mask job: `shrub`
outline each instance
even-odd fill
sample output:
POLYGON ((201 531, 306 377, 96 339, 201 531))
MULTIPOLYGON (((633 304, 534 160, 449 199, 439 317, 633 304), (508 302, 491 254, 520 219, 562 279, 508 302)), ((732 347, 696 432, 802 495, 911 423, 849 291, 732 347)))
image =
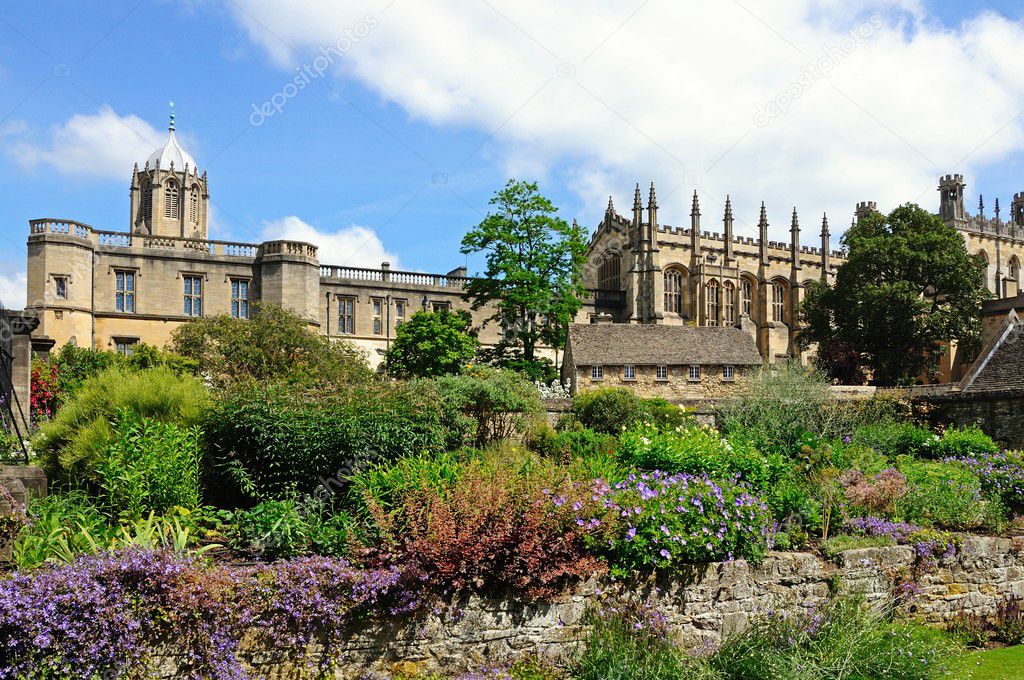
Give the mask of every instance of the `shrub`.
POLYGON ((981 486, 978 478, 965 466, 953 463, 916 461, 904 456, 899 463, 899 470, 905 476, 909 489, 908 494, 897 502, 895 516, 909 522, 932 524, 955 530, 965 530, 980 527, 986 518, 986 504, 982 502, 981 486))
POLYGON ((937 443, 935 450, 936 455, 941 458, 950 457, 957 457, 961 458, 994 456, 1000 453, 1000 448, 989 436, 976 426, 961 428, 951 428, 946 430, 941 438, 937 443))
POLYGON ((927 430, 908 423, 882 423, 862 426, 856 430, 852 437, 853 443, 869 447, 884 456, 892 458, 902 455, 908 455, 916 457, 931 457, 935 454, 939 440, 935 434, 927 430))
POLYGON ((137 521, 150 512, 164 514, 176 506, 191 510, 198 507, 200 500, 199 471, 201 454, 199 429, 195 427, 184 428, 172 422, 164 423, 123 411, 119 416, 113 440, 96 466, 96 486, 101 500, 110 516, 125 521, 137 521))
POLYGON ((342 556, 348 553, 349 544, 354 538, 353 522, 349 516, 311 498, 293 499, 264 501, 251 509, 235 511, 230 529, 233 542, 237 548, 258 553, 267 559, 290 558, 308 554, 342 556))
POLYGON ((846 499, 856 508, 869 513, 892 513, 898 502, 910 493, 905 476, 896 469, 890 468, 879 472, 871 480, 858 470, 848 470, 840 476, 839 481, 843 487, 846 499))
POLYGON ((190 427, 200 422, 211 401, 203 385, 193 378, 183 377, 166 368, 135 371, 118 367, 113 367, 84 381, 79 389, 50 422, 44 423, 33 443, 33 447, 39 454, 52 481, 57 484, 86 484, 96 481, 96 466, 116 436, 112 426, 119 413, 128 413, 138 417, 190 427))
POLYGON ((973 455, 947 458, 942 462, 961 464, 965 466, 979 478, 984 493, 991 498, 999 499, 1008 507, 1019 510, 1024 504, 1024 453, 1017 451, 1008 451, 999 453, 981 453, 973 455))
POLYGON ((295 313, 268 302, 254 303, 252 320, 233 318, 227 315, 207 316, 180 326, 173 332, 171 346, 173 351, 194 361, 201 373, 217 387, 225 387, 241 382, 287 382, 310 386, 331 386, 342 383, 363 381, 371 376, 371 372, 359 352, 346 343, 335 342, 311 330, 309 324, 295 313))
POLYGON ((507 439, 518 432, 523 432, 528 421, 542 412, 542 406, 536 389, 530 381, 511 371, 481 366, 476 366, 461 375, 441 377, 432 383, 447 407, 461 414, 473 435, 470 442, 480 449, 493 442, 507 439))
POLYGON ((467 311, 454 312, 443 310, 439 312, 418 311, 406 322, 398 326, 395 337, 388 350, 385 359, 386 370, 391 374, 402 377, 424 377, 429 378, 458 373, 473 360, 480 343, 471 331, 472 319, 467 311))
POLYGON ((867 606, 861 597, 846 596, 832 599, 821 607, 797 614, 769 613, 757 619, 744 631, 726 638, 711 660, 711 666, 730 678, 890 678, 932 680, 946 679, 955 673, 962 648, 938 631, 916 623, 892 619, 892 613, 867 606))
POLYGON ((607 434, 616 434, 641 423, 648 423, 659 429, 672 429, 690 423, 692 418, 684 409, 659 398, 642 398, 630 390, 623 388, 602 388, 596 390, 581 392, 575 396, 570 414, 572 419, 588 429, 607 434))
POLYGON ((402 384, 373 380, 357 385, 342 385, 332 390, 309 390, 296 385, 239 384, 226 391, 209 413, 204 426, 214 497, 223 502, 231 500, 282 498, 296 492, 309 492, 322 483, 344 486, 344 480, 356 470, 376 460, 389 460, 419 452, 444 450, 464 438, 451 424, 452 415, 429 384, 402 384))
POLYGON ((374 518, 369 548, 379 564, 399 563, 407 573, 427 575, 436 588, 522 593, 528 596, 543 596, 557 593, 566 580, 586 577, 601 571, 599 561, 586 554, 579 529, 572 523, 573 488, 561 470, 529 456, 518 457, 511 451, 499 450, 480 460, 467 463, 452 481, 443 481, 444 472, 420 476, 440 483, 416 483, 402 490, 399 503, 390 513, 368 497, 368 511, 374 518))
POLYGON ((953 640, 969 648, 976 648, 983 647, 988 643, 990 624, 984 616, 974 613, 966 613, 961 611, 946 623, 946 631, 953 640))
POLYGON ((634 475, 612 487, 601 480, 594 482, 589 502, 576 509, 576 524, 587 531, 587 540, 593 551, 606 556, 615 574, 624 576, 634 572, 655 569, 675 570, 682 565, 743 557, 755 561, 760 559, 768 547, 772 525, 771 517, 766 505, 737 484, 714 481, 705 475, 653 473, 634 475))
POLYGON ((705 426, 693 426, 663 432, 649 426, 642 426, 624 433, 620 437, 618 455, 625 463, 646 470, 658 470, 671 473, 703 474, 716 479, 738 479, 758 491, 767 490, 787 474, 791 466, 778 455, 763 456, 748 445, 741 443, 735 447, 712 428, 705 426))

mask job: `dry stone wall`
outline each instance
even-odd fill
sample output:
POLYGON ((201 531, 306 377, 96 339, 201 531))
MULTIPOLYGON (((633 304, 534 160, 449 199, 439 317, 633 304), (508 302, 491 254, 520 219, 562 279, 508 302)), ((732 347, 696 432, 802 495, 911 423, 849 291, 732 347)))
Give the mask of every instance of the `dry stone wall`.
MULTIPOLYGON (((757 566, 741 561, 703 565, 675 579, 634 584, 631 591, 659 605, 682 643, 695 647, 744 627, 751 618, 771 610, 798 610, 824 601, 834 590, 863 592, 871 602, 889 601, 897 592, 914 592, 902 605, 908 613, 935 624, 962 612, 992 613, 999 602, 1011 595, 1024 595, 1024 539, 964 537, 961 553, 922 572, 915 568, 914 548, 903 546, 848 550, 832 563, 810 553, 771 553, 757 566)), ((584 615, 605 582, 596 578, 551 603, 528 603, 471 596, 449 602, 429 615, 396 628, 384 627, 359 632, 346 646, 345 657, 335 676, 339 678, 375 677, 368 673, 462 671, 530 652, 569 659, 585 636, 584 615)), ((282 665, 254 649, 246 656, 259 677, 273 678, 296 677, 302 670, 282 665)), ((175 677, 173 659, 167 658, 164 667, 167 678, 175 677)))

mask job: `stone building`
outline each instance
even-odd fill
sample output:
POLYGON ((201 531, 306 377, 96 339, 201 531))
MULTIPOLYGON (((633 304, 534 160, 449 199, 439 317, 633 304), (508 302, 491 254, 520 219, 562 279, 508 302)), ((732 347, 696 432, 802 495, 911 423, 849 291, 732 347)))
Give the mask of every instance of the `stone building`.
POLYGON ((753 369, 763 363, 751 333, 735 327, 699 327, 687 325, 618 324, 607 321, 598 323, 570 325, 562 367, 563 382, 570 381, 573 393, 605 387, 626 387, 645 396, 661 397, 676 403, 696 403, 715 400, 733 393, 753 369))
MULTIPOLYGON (((297 312, 314 328, 333 339, 345 339, 364 349, 371 364, 376 365, 396 334, 394 329, 418 309, 469 309, 485 346, 499 342, 502 330, 487 321, 493 309, 472 310, 464 295, 468 272, 462 267, 443 274, 395 271, 385 263, 373 270, 320 262, 316 245, 283 240, 258 243, 231 242, 208 239, 209 186, 207 175, 176 139, 172 114, 167 141, 131 172, 128 230, 104 231, 74 220, 49 218, 31 220, 28 241, 28 311, 41 320, 33 338, 36 352, 68 343, 128 353, 139 342, 163 347, 176 327, 199 315, 226 314, 247 318, 255 301, 269 300, 297 312)), ((829 222, 823 217, 815 248, 801 244, 802 229, 795 208, 790 217, 790 238, 786 243, 769 240, 768 207, 760 205, 758 238, 735 236, 732 200, 725 198, 721 233, 705 231, 698 196, 694 195, 688 229, 661 222, 653 183, 645 207, 637 184, 629 217, 620 215, 611 200, 590 241, 584 275, 588 298, 574 321, 582 324, 607 314, 616 323, 670 326, 735 326, 751 336, 764 361, 801 356, 796 343, 798 309, 809 281, 832 280, 844 253, 831 250, 829 222)), ((1024 255, 1024 192, 1013 197, 1010 222, 1002 222, 997 203, 993 220, 984 216, 983 200, 976 217, 964 211, 962 175, 947 175, 940 180, 940 216, 963 234, 969 249, 990 264, 987 281, 998 298, 1019 293, 1020 262, 1024 255)), ((858 217, 877 209, 873 201, 857 205, 858 217)), ((956 379, 951 359, 943 374, 956 379)))

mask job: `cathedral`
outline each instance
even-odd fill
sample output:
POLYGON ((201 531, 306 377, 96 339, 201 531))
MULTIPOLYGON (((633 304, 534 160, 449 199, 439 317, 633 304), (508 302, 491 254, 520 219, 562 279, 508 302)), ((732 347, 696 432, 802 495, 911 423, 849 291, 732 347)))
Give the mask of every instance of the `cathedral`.
MULTIPOLYGON (((320 262, 316 244, 285 240, 249 244, 208 239, 209 185, 207 175, 176 139, 173 113, 164 144, 131 170, 128 229, 107 230, 69 219, 31 219, 28 240, 28 307, 40 321, 31 341, 36 354, 70 343, 129 354, 139 342, 163 347, 175 328, 193 318, 221 314, 248 319, 252 304, 266 300, 295 311, 320 333, 361 347, 371 365, 377 365, 395 336, 395 329, 417 310, 463 309, 470 311, 484 346, 499 342, 502 330, 487 322, 494 309, 472 310, 464 295, 468 272, 460 267, 443 274, 392 270, 387 262, 374 269, 320 262)), ((654 184, 645 197, 637 184, 629 216, 620 214, 611 199, 591 238, 584 275, 587 296, 575 322, 739 327, 752 337, 764 361, 797 357, 798 309, 808 282, 832 280, 844 254, 831 249, 829 219, 822 217, 813 248, 802 244, 799 216, 793 209, 787 243, 769 240, 768 208, 760 205, 758 238, 735 236, 732 200, 725 198, 720 231, 704 231, 699 195, 693 197, 689 227, 669 226, 660 219, 654 184)), ((965 184, 961 175, 948 175, 940 179, 940 217, 963 235, 969 249, 988 262, 987 283, 996 297, 1013 297, 1019 293, 1020 260, 1024 255, 1024 193, 1013 197, 1009 222, 1002 221, 997 199, 993 218, 986 218, 982 199, 976 216, 964 209, 965 184)), ((874 202, 861 202, 855 210, 858 218, 877 209, 874 202)))

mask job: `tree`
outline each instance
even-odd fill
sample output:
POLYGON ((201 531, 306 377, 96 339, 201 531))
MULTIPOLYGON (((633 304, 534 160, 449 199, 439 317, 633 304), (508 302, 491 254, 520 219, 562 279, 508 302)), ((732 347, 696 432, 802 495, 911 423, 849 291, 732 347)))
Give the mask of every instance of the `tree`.
POLYGON ((310 329, 309 324, 294 313, 272 303, 262 302, 255 305, 252 320, 238 319, 223 315, 200 318, 180 326, 173 332, 171 346, 174 352, 197 362, 201 373, 216 387, 226 387, 239 382, 251 381, 290 382, 312 385, 332 385, 349 381, 359 382, 371 376, 369 368, 357 350, 345 343, 332 341, 310 329))
POLYGON ((536 183, 511 180, 489 202, 496 209, 463 238, 461 251, 466 254, 486 253, 486 276, 472 279, 467 291, 475 310, 494 302, 497 310, 491 320, 499 322, 505 331, 505 342, 521 348, 524 361, 534 362, 538 343, 546 341, 557 347, 564 344, 565 328, 583 304, 582 268, 585 261, 587 243, 583 229, 556 216, 557 210, 548 199, 540 195, 536 183))
MULTIPOLYGON (((820 356, 824 363, 837 358, 849 368, 848 349, 855 349, 877 385, 910 384, 920 375, 933 373, 951 341, 970 353, 980 345, 980 303, 990 295, 984 285, 984 264, 967 252, 962 236, 935 216, 916 205, 906 203, 887 216, 875 213, 863 218, 846 233, 843 240, 849 254, 838 270, 835 285, 817 284, 810 287, 801 310, 805 326, 798 339, 804 348, 814 343, 827 350, 820 356)), ((829 374, 837 374, 843 366, 823 367, 829 374)))
POLYGON ((419 311, 397 328, 396 337, 386 355, 385 364, 387 372, 403 377, 438 377, 443 375, 456 374, 473 359, 480 344, 470 331, 471 319, 469 313, 464 311, 452 312, 444 310, 439 312, 419 311))

